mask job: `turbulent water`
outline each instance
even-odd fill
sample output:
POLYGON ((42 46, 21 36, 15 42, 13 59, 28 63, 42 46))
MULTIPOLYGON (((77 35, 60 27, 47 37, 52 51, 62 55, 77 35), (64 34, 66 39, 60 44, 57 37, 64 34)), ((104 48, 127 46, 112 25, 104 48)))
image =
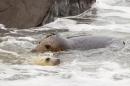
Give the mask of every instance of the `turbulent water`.
POLYGON ((97 0, 97 2, 93 5, 91 10, 77 16, 62 18, 57 19, 53 22, 44 26, 36 28, 27 29, 21 30, 13 29, 15 28, 9 29, 3 27, 5 26, 1 25, 0 26, 0 82, 0 86, 30 86, 28 85, 35 86, 130 86, 130 0, 97 0), (33 55, 29 51, 36 46, 39 41, 51 32, 57 33, 63 36, 67 37, 83 35, 102 35, 115 37, 120 38, 124 41, 124 45, 120 45, 118 42, 107 47, 106 48, 96 49, 85 51, 76 50, 64 51, 56 53, 53 53, 56 58, 60 58, 63 62, 57 66, 42 66, 31 64, 27 61, 28 56, 33 55))

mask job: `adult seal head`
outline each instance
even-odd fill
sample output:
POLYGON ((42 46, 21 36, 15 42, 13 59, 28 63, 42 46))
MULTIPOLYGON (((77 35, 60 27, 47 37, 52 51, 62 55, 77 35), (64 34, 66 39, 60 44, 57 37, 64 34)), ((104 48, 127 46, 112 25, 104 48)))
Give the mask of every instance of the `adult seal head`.
POLYGON ((68 48, 69 48, 69 46, 65 38, 62 37, 56 34, 50 34, 52 35, 48 35, 40 42, 39 43, 33 50, 30 51, 33 52, 38 52, 43 53, 49 51, 55 52, 58 51, 62 51, 68 48))

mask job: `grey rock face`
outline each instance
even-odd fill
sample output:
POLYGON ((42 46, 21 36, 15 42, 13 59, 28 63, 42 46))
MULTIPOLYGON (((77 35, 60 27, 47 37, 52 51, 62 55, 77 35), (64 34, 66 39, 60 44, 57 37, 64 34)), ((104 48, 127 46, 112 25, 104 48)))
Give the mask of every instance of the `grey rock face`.
POLYGON ((45 24, 54 21, 54 18, 57 17, 61 17, 77 15, 83 12, 91 7, 91 5, 97 0, 0 0, 0 23, 4 24, 6 28, 19 28, 17 29, 27 28, 36 27, 42 25, 42 23, 45 24))

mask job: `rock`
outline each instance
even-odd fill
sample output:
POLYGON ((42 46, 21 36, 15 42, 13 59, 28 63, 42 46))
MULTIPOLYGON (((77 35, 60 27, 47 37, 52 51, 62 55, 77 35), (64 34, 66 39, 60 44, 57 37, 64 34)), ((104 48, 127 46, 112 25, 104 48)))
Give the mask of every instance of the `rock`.
POLYGON ((43 24, 50 23, 48 22, 54 21, 55 18, 59 17, 74 16, 79 14, 82 13, 90 8, 92 4, 96 2, 96 0, 56 0, 54 4, 52 5, 47 14, 44 18, 43 20, 43 24))
POLYGON ((1 6, 0 4, 0 22, 4 24, 6 26, 4 27, 13 28, 29 28, 37 26, 41 23, 44 16, 45 16, 48 9, 52 4, 52 0, 1 0, 0 3, 3 5, 1 6))
POLYGON ((55 18, 58 17, 72 16, 77 15, 83 12, 91 7, 91 5, 97 0, 0 0, 0 23, 4 24, 6 28, 16 28, 20 29, 27 28, 36 27, 41 25, 44 24, 54 21, 55 18))

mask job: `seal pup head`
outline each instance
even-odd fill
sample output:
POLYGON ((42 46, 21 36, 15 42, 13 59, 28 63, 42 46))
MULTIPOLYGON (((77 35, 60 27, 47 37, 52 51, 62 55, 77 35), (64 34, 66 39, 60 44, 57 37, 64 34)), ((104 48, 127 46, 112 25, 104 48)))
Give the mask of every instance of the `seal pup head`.
POLYGON ((39 43, 33 50, 30 51, 33 52, 38 52, 43 53, 48 51, 52 51, 53 52, 65 50, 68 46, 66 42, 65 38, 64 38, 60 36, 55 34, 50 34, 52 35, 48 35, 40 42, 39 43))
POLYGON ((44 66, 48 66, 46 65, 50 66, 53 66, 61 64, 60 63, 60 59, 52 57, 46 56, 43 56, 35 58, 34 63, 34 64, 44 66))

